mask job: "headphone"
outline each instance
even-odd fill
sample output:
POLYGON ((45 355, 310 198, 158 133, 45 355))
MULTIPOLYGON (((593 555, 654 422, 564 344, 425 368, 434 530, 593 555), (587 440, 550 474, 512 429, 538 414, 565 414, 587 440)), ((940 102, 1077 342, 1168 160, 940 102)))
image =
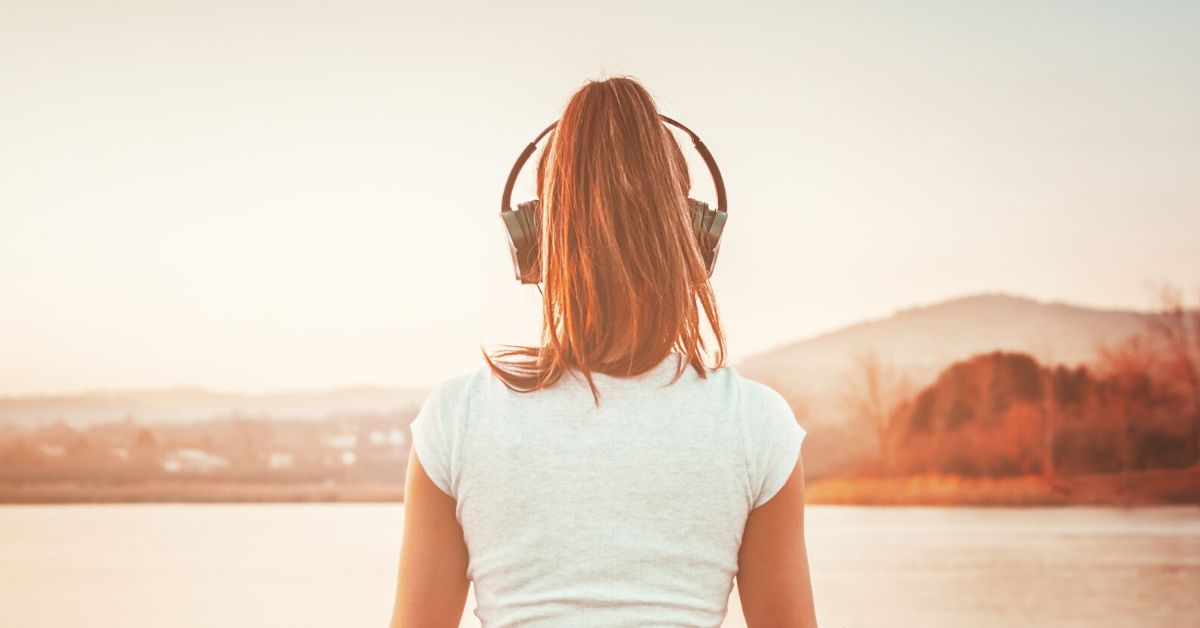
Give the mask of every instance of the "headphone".
MULTIPOLYGON (((523 284, 537 284, 541 282, 539 244, 540 199, 519 203, 515 210, 510 205, 512 191, 517 177, 525 163, 535 150, 538 142, 558 124, 556 120, 544 130, 521 152, 512 168, 505 185, 501 203, 501 216, 505 228, 516 277, 523 284)), ((703 202, 689 197, 687 201, 692 219, 692 229, 710 277, 713 271, 720 245, 720 240, 727 218, 726 192, 720 171, 714 158, 700 138, 686 126, 664 115, 659 114, 663 121, 683 130, 691 139, 695 148, 706 164, 714 182, 717 198, 717 207, 713 209, 703 202)))

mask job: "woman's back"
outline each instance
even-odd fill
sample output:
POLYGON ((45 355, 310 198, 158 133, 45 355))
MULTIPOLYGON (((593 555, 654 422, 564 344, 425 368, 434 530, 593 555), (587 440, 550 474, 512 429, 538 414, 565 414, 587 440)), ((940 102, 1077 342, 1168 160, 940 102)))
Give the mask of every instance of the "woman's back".
POLYGON ((539 344, 482 352, 486 367, 445 380, 433 391, 415 422, 407 480, 404 538, 392 625, 399 628, 447 627, 459 621, 470 581, 475 582, 476 613, 487 628, 518 626, 720 626, 735 574, 747 623, 753 626, 816 626, 803 535, 803 466, 798 453, 804 434, 784 399, 770 388, 741 377, 726 362, 726 341, 710 279, 727 216, 727 198, 716 161, 695 132, 660 113, 648 91, 629 77, 590 81, 571 97, 561 116, 520 152, 505 184, 500 211, 516 278, 540 286, 543 307, 539 344), (716 209, 690 197, 691 180, 683 153, 668 126, 685 132, 706 164, 716 189, 716 209), (513 182, 543 136, 548 141, 537 164, 537 199, 511 207, 513 182))
POLYGON ((804 433, 784 399, 771 388, 743 377, 728 365, 701 377, 689 366, 673 385, 679 354, 672 353, 654 369, 630 379, 592 373, 601 397, 598 408, 587 384, 573 373, 534 393, 513 392, 486 366, 445 381, 432 392, 412 426, 414 451, 432 481, 454 499, 469 557, 467 575, 475 584, 476 612, 485 627, 532 626, 720 626, 738 563, 738 552, 749 511, 775 496, 795 467, 804 433))

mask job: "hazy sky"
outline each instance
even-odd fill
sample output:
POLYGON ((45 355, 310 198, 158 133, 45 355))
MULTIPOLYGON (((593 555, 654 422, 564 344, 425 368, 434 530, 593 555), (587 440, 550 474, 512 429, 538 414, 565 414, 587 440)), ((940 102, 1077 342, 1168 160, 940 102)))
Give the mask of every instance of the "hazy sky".
MULTIPOLYGON (((731 216, 714 280, 734 358, 906 306, 983 290, 1108 307, 1146 307, 1149 281, 1200 285, 1200 7, 1196 2, 605 3, 115 2, 0 2, 0 394, 182 385, 257 391, 364 384, 426 385, 479 365, 479 345, 535 341, 540 318, 538 291, 515 282, 496 210, 504 179, 516 155, 586 80, 627 73, 643 81, 663 110, 697 130, 715 154, 727 179, 731 216)), ((696 197, 711 198, 711 187, 695 159, 696 197)), ((518 185, 518 200, 532 198, 531 176, 518 185)))

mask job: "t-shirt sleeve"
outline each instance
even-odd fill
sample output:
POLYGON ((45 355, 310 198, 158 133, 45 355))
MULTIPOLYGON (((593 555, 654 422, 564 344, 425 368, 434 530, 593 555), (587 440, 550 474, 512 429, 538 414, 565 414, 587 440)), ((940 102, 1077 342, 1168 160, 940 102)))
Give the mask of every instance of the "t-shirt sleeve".
POLYGON ((801 447, 806 431, 797 421, 794 413, 784 397, 773 389, 761 383, 746 380, 741 405, 745 429, 746 452, 752 497, 752 508, 756 508, 766 503, 777 494, 792 474, 799 458, 801 447))
POLYGON ((454 497, 454 473, 457 468, 456 459, 458 453, 467 411, 464 387, 466 376, 458 376, 442 382, 430 391, 417 415, 410 424, 413 451, 426 473, 438 488, 448 495, 454 497))

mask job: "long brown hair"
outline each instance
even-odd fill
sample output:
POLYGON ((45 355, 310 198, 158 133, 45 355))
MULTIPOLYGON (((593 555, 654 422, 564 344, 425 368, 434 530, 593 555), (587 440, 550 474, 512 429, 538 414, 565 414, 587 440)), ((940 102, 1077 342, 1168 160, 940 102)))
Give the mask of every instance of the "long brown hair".
POLYGON ((660 117, 651 94, 633 78, 620 76, 587 83, 570 98, 539 159, 536 187, 540 201, 540 267, 543 286, 543 318, 541 347, 510 346, 484 358, 494 373, 511 389, 527 393, 549 386, 571 368, 584 374, 597 405, 600 397, 591 372, 625 377, 647 372, 677 350, 683 357, 671 382, 677 381, 689 364, 705 378, 705 354, 709 347, 701 334, 700 308, 717 342, 713 370, 725 365, 725 341, 709 279, 692 229, 686 201, 691 182, 682 150, 660 117))

